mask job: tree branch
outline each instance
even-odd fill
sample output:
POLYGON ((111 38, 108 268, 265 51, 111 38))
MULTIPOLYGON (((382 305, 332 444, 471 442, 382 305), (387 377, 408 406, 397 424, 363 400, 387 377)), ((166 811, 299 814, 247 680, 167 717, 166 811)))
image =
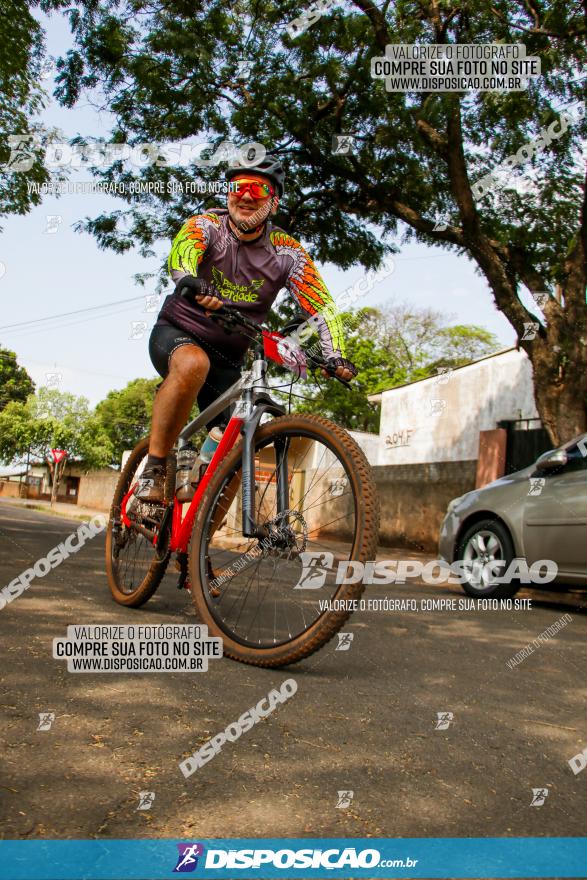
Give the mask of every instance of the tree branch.
POLYGON ((449 177, 453 194, 457 202, 463 223, 463 228, 466 234, 476 236, 479 231, 478 217, 470 186, 463 144, 463 135, 461 123, 460 102, 458 95, 451 95, 447 98, 450 103, 447 124, 447 139, 448 151, 447 162, 449 177))
POLYGON ((448 162, 448 153, 449 145, 447 137, 442 134, 425 120, 418 116, 416 122, 416 126, 423 138, 434 151, 448 162))
POLYGON ((512 28, 521 32, 533 35, 547 36, 554 39, 565 40, 576 37, 584 36, 587 31, 587 27, 578 26, 575 30, 570 28, 566 33, 559 33, 545 28, 541 26, 528 28, 508 20, 506 16, 494 7, 489 6, 491 13, 512 28))
POLYGON ((385 55, 385 46, 393 42, 388 27, 385 17, 375 4, 370 0, 351 0, 355 5, 365 13, 372 23, 376 42, 378 46, 385 55))

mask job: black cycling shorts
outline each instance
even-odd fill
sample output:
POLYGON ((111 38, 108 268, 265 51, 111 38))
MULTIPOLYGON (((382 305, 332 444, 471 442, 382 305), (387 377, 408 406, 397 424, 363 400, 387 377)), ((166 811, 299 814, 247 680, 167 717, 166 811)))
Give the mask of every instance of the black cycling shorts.
MULTIPOLYGON (((230 359, 222 353, 213 349, 203 340, 173 325, 158 321, 153 328, 149 341, 149 354, 156 371, 164 378, 168 375, 170 358, 174 351, 184 345, 196 345, 204 350, 210 361, 210 368, 204 384, 197 398, 198 407, 201 412, 210 405, 239 379, 243 364, 230 359)), ((229 420, 232 406, 228 408, 205 425, 210 431, 213 426, 225 427, 229 420)))

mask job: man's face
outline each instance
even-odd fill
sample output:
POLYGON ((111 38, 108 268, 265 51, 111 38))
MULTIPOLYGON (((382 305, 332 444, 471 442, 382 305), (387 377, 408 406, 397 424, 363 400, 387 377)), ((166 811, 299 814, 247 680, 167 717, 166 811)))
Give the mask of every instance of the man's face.
MULTIPOLYGON (((261 209, 267 206, 271 199, 275 199, 274 207, 271 213, 274 213, 277 202, 277 196, 268 195, 260 198, 254 198, 250 191, 246 191, 240 198, 235 192, 228 192, 227 203, 230 218, 236 224, 250 222, 256 213, 259 212, 259 224, 265 220, 267 213, 261 209)), ((233 178, 232 183, 234 184, 241 180, 253 180, 273 186, 272 182, 266 176, 259 174, 242 173, 233 178)))

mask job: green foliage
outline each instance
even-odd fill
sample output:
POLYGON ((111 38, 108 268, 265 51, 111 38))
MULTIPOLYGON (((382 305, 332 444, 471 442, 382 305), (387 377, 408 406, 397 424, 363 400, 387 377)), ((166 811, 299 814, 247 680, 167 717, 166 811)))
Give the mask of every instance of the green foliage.
POLYGON ((24 402, 33 391, 35 387, 33 382, 25 368, 18 365, 15 353, 0 346, 0 411, 11 401, 19 401, 24 402))
POLYGON ((156 379, 136 379, 128 383, 124 389, 110 392, 105 399, 97 405, 95 414, 102 431, 109 438, 112 448, 112 463, 119 464, 124 451, 131 449, 149 432, 154 398, 156 389, 161 380, 156 379))
MULTIPOLYGON (((67 7, 76 46, 60 60, 56 98, 69 108, 94 87, 116 120, 111 140, 130 144, 233 139, 237 144, 256 140, 280 155, 289 172, 277 222, 312 246, 314 258, 346 268, 358 263, 371 269, 401 240, 416 240, 472 258, 492 289, 497 308, 506 315, 533 363, 537 406, 554 441, 587 428, 587 352, 580 341, 587 335, 585 173, 580 151, 587 132, 587 116, 577 120, 512 172, 513 181, 493 199, 475 200, 471 185, 558 120, 561 108, 584 99, 584 72, 587 59, 587 27, 583 5, 560 0, 532 4, 524 0, 495 0, 491 3, 449 0, 424 5, 418 0, 378 3, 360 2, 333 8, 296 39, 288 37, 284 27, 301 12, 298 0, 238 0, 100 0, 40 0, 44 11, 67 7), (540 57, 542 74, 523 92, 393 93, 371 75, 371 58, 384 56, 387 44, 524 43, 528 55, 540 57), (531 340, 524 335, 524 324, 537 318, 519 298, 520 288, 552 294, 544 308, 540 332, 531 340), (356 137, 353 155, 332 154, 332 136, 345 132, 356 137), (251 75, 245 82, 237 76, 239 61, 250 61, 251 75), (450 218, 444 229, 434 221, 438 215, 450 218)), ((165 193, 125 195, 129 210, 113 211, 81 222, 77 228, 94 233, 100 247, 123 252, 134 246, 145 256, 161 238, 169 242, 187 216, 219 202, 217 198, 165 193)), ((216 178, 222 169, 149 165, 139 172, 145 182, 216 178)), ((106 181, 129 182, 137 170, 116 162, 95 174, 106 181)), ((25 24, 25 40, 33 25, 25 24)))
POLYGON ((370 403, 366 397, 382 390, 435 375, 442 368, 457 367, 496 351, 500 346, 494 335, 480 327, 458 325, 445 327, 446 317, 431 310, 416 310, 404 305, 398 305, 375 309, 371 308, 344 314, 348 358, 357 366, 359 373, 348 390, 335 380, 321 379, 311 391, 307 402, 295 405, 298 411, 319 412, 348 429, 378 433, 380 410, 378 404, 370 403))
POLYGON ((0 114, 0 217, 10 214, 26 214, 33 205, 41 202, 40 195, 29 194, 27 184, 31 182, 44 183, 49 176, 44 166, 42 152, 37 156, 30 170, 25 172, 16 172, 3 168, 8 163, 11 153, 8 136, 18 134, 38 134, 41 126, 34 120, 46 103, 46 94, 40 85, 39 78, 44 47, 44 41, 42 29, 31 13, 27 5, 19 0, 3 0, 0 22, 0 114))
MULTIPOLYGON (((58 96, 69 107, 84 89, 100 82, 118 119, 116 140, 175 140, 200 135, 230 136, 239 141, 256 140, 278 150, 288 164, 289 176, 281 222, 313 243, 316 257, 347 267, 357 262, 373 267, 400 231, 398 220, 407 223, 407 236, 445 247, 468 248, 468 237, 432 231, 436 212, 459 216, 461 209, 448 162, 446 137, 458 100, 468 178, 475 181, 557 117, 556 105, 583 96, 577 70, 586 62, 585 23, 579 7, 557 0, 546 5, 539 28, 527 3, 498 0, 494 4, 446 3, 426 9, 414 0, 378 6, 370 17, 356 6, 335 9, 320 18, 305 34, 292 40, 283 28, 300 10, 297 2, 240 3, 130 0, 106 0, 102 3, 77 2, 75 51, 62 61, 58 96), (370 78, 370 57, 384 54, 386 43, 434 42, 438 26, 445 42, 520 42, 521 28, 528 53, 541 56, 543 76, 523 93, 483 92, 471 95, 386 93, 383 81, 370 78), (357 134, 357 150, 353 157, 331 154, 331 136, 342 131, 357 134), (236 79, 237 64, 242 57, 253 64, 248 81, 236 79), (378 224, 384 235, 376 235, 366 222, 378 224)), ((538 179, 538 191, 522 195, 510 191, 496 207, 480 206, 484 233, 505 247, 518 250, 552 282, 565 273, 562 261, 575 230, 584 186, 575 151, 587 126, 583 121, 529 162, 538 179)), ((129 231, 121 216, 109 215, 119 231, 108 229, 106 245, 133 240, 146 245, 177 230, 181 218, 204 202, 165 198, 130 198, 129 231)), ((145 168, 143 177, 186 178, 185 169, 145 168)), ((104 216, 86 225, 99 236, 108 227, 104 216)), ((107 177, 122 179, 119 165, 107 177)))
POLYGON ((102 467, 112 460, 112 445, 101 424, 91 412, 85 398, 54 390, 41 388, 37 394, 29 397, 25 403, 18 401, 10 402, 0 413, 0 459, 7 462, 26 457, 29 452, 32 458, 45 461, 49 458, 51 449, 57 448, 66 450, 70 458, 81 458, 88 469, 102 467))

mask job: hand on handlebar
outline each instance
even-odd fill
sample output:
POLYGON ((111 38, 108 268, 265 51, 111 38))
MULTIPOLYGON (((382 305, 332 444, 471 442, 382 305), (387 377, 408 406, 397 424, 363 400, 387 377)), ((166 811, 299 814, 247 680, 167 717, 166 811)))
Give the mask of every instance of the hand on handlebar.
MULTIPOLYGON (((350 382, 354 378, 354 374, 349 370, 340 366, 335 369, 334 376, 335 376, 343 381, 350 382)), ((332 372, 322 369, 321 371, 323 376, 327 378, 331 378, 333 376, 332 372)))
POLYGON ((322 368, 322 374, 326 377, 334 377, 344 382, 348 383, 357 375, 358 371, 354 364, 346 358, 340 357, 330 357, 327 362, 328 369, 322 368))
POLYGON ((187 299, 193 299, 205 312, 208 315, 222 307, 224 304, 214 286, 203 279, 189 275, 182 278, 177 284, 176 289, 180 296, 187 299))
POLYGON ((206 310, 206 315, 207 315, 223 307, 223 302, 215 296, 206 295, 202 296, 196 295, 195 299, 198 304, 199 305, 206 310))

